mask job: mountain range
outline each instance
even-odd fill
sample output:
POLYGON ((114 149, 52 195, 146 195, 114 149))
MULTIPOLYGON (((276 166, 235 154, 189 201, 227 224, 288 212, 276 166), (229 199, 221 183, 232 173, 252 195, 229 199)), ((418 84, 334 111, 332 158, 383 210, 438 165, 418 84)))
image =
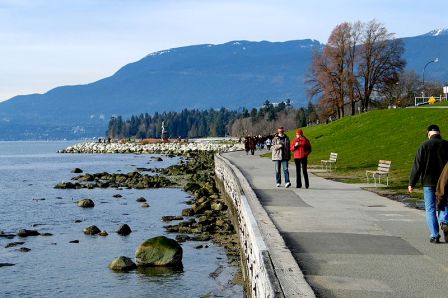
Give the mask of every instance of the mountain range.
MULTIPOLYGON (((311 63, 313 50, 321 49, 324 45, 314 39, 280 42, 268 42, 234 41, 218 45, 209 44, 189 46, 151 53, 139 61, 126 65, 111 76, 89 84, 57 87, 43 94, 20 95, 0 103, 0 139, 6 140, 29 139, 69 139, 99 136, 104 136, 110 116, 118 115, 126 117, 134 114, 170 111, 178 111, 185 108, 193 109, 226 108, 233 109, 258 107, 266 100, 274 102, 290 99, 295 106, 305 106, 308 102, 304 80, 311 63)), ((445 52, 448 47, 448 30, 436 30, 420 36, 403 38, 405 49, 404 57, 407 61, 407 68, 421 74, 426 63, 437 57, 439 61, 426 70, 425 80, 438 80, 444 82, 448 79, 448 60, 445 52)))

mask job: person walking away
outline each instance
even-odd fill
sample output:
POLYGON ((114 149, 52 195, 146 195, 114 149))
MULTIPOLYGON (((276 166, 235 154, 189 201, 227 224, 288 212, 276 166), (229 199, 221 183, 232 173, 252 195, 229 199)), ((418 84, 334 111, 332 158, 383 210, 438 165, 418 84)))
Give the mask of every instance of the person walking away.
POLYGON ((436 206, 439 213, 439 219, 441 230, 443 231, 444 237, 445 242, 448 242, 448 225, 445 221, 440 222, 442 218, 448 214, 448 206, 447 202, 448 196, 448 163, 446 163, 439 177, 435 192, 436 198, 436 206))
POLYGON ((422 143, 418 149, 411 172, 409 180, 408 191, 412 193, 420 177, 422 182, 426 214, 426 222, 431 235, 430 236, 430 243, 440 243, 439 226, 439 222, 444 230, 446 229, 448 222, 448 218, 447 213, 443 210, 439 211, 439 218, 437 218, 436 209, 436 196, 435 192, 439 177, 445 165, 448 161, 448 141, 442 139, 439 127, 435 124, 428 126, 427 133, 428 140, 422 143))
POLYGON ((291 186, 289 178, 288 162, 289 162, 291 154, 290 149, 290 141, 288 137, 284 133, 284 127, 279 127, 277 131, 279 133, 272 139, 272 159, 274 162, 275 168, 276 186, 280 188, 281 182, 281 169, 283 168, 284 177, 285 181, 285 187, 287 188, 291 186))
POLYGON ((272 141, 270 137, 267 137, 266 141, 265 142, 266 146, 268 151, 272 149, 271 148, 272 141))
POLYGON ((250 136, 246 136, 244 140, 244 144, 246 155, 248 155, 248 153, 250 150, 250 136))
POLYGON ((299 128, 296 132, 296 137, 291 144, 290 148, 293 153, 295 163, 296 167, 296 187, 301 189, 302 185, 301 172, 303 173, 304 180, 306 189, 310 188, 309 187, 309 181, 307 169, 307 158, 310 153, 312 149, 311 144, 307 138, 303 135, 303 131, 299 128))

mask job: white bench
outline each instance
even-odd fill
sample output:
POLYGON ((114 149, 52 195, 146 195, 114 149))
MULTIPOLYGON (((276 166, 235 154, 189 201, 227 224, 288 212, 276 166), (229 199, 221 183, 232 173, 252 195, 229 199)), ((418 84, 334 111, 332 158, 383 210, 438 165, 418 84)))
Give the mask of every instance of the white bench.
POLYGON ((336 168, 336 164, 338 156, 338 153, 331 152, 328 160, 321 160, 321 164, 322 168, 323 169, 325 165, 325 170, 330 170, 331 172, 332 165, 335 170, 336 168))
POLYGON ((379 160, 378 166, 377 170, 366 170, 366 173, 367 183, 369 183, 369 176, 370 176, 374 179, 374 183, 376 187, 376 180, 378 177, 378 183, 381 183, 381 177, 384 176, 386 177, 386 184, 388 187, 388 178, 390 170, 391 165, 391 161, 385 160, 379 160))

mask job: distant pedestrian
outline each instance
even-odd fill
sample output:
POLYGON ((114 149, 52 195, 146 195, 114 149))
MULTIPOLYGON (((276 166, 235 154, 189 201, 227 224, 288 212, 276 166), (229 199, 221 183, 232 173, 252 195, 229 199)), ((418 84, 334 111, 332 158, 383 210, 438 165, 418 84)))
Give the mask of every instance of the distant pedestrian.
POLYGON ((285 187, 287 188, 291 186, 289 178, 288 162, 289 162, 291 154, 290 149, 290 141, 288 137, 284 133, 284 127, 279 127, 277 131, 279 133, 272 139, 272 159, 274 162, 275 167, 276 185, 279 188, 281 184, 281 169, 283 168, 284 177, 285 181, 285 187))
POLYGON ((250 137, 248 136, 246 136, 244 140, 244 145, 246 154, 247 156, 250 150, 250 137))
POLYGON ((268 151, 272 149, 271 148, 272 141, 270 137, 267 137, 266 142, 265 140, 266 147, 268 151))
POLYGON ((293 152, 296 169, 296 188, 302 188, 301 171, 303 174, 305 186, 308 190, 309 186, 309 181, 307 169, 307 158, 310 153, 312 149, 311 144, 307 138, 303 135, 303 131, 299 128, 296 132, 296 137, 291 144, 290 148, 293 152))
POLYGON ((448 239, 448 216, 446 209, 440 210, 437 219, 436 208, 436 196, 435 192, 439 177, 445 165, 448 161, 448 141, 442 139, 438 125, 430 125, 427 130, 427 134, 428 140, 421 144, 416 154, 412 170, 410 175, 408 188, 409 192, 413 192, 415 186, 420 178, 423 186, 423 192, 425 204, 426 216, 426 223, 431 234, 430 239, 431 243, 440 243, 439 223, 444 234, 446 242, 448 239))

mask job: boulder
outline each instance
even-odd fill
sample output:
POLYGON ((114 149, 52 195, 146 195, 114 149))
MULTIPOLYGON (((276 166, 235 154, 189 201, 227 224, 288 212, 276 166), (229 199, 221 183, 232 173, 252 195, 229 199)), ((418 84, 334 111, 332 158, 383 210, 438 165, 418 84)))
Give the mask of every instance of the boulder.
POLYGON ((99 235, 100 236, 104 236, 102 237, 108 236, 108 235, 107 231, 104 231, 104 230, 100 232, 99 235))
POLYGON ((31 251, 31 249, 26 247, 22 247, 15 250, 18 251, 23 252, 27 252, 31 251))
POLYGON ((81 175, 73 178, 73 180, 83 181, 86 182, 90 182, 95 181, 95 179, 94 175, 93 175, 86 173, 85 175, 81 175))
POLYGON ((63 182, 59 183, 53 188, 58 189, 73 189, 80 188, 80 187, 79 183, 63 182))
POLYGON ((93 225, 88 227, 83 230, 84 234, 89 235, 95 235, 100 233, 101 231, 97 226, 93 225))
POLYGON ((112 261, 109 265, 109 267, 111 270, 118 271, 127 271, 132 270, 136 268, 136 264, 129 258, 124 256, 120 256, 112 261))
POLYGON ((142 203, 148 201, 143 197, 141 197, 137 199, 136 202, 138 202, 142 203))
POLYGON ((117 231, 118 234, 124 236, 126 236, 133 232, 132 231, 130 227, 126 224, 122 224, 124 225, 121 225, 117 231))
POLYGON ((210 210, 211 206, 209 201, 206 201, 202 203, 196 203, 192 205, 192 208, 195 214, 203 214, 206 210, 210 210))
POLYGON ((177 220, 181 220, 185 219, 181 216, 162 216, 161 220, 165 222, 177 220))
POLYGON ((15 246, 24 244, 26 242, 11 242, 13 243, 9 243, 4 247, 6 248, 15 247, 15 246))
POLYGON ((40 235, 40 233, 36 230, 29 230, 25 229, 21 229, 17 232, 17 236, 21 237, 36 236, 40 235))
POLYGON ((171 239, 164 236, 159 236, 147 240, 140 245, 137 249, 135 254, 137 266, 177 266, 182 264, 182 258, 183 252, 182 248, 177 241, 171 239))
POLYGON ((184 242, 191 239, 189 235, 184 234, 180 234, 176 236, 176 241, 179 242, 184 242))
POLYGON ((79 243, 79 240, 71 240, 73 241, 69 241, 69 243, 79 243))
POLYGON ((93 208, 95 206, 94 202, 90 199, 82 199, 80 200, 79 200, 77 205, 80 207, 85 208, 93 208))
POLYGON ((79 168, 76 168, 71 171, 73 173, 83 173, 83 170, 79 168))
POLYGON ((145 202, 141 204, 142 209, 143 208, 147 208, 150 207, 148 203, 145 202))
POLYGON ((220 211, 228 209, 227 208, 227 206, 220 202, 215 202, 211 204, 211 209, 216 211, 220 211))
POLYGON ((185 208, 187 209, 183 209, 181 213, 183 217, 184 216, 193 216, 194 214, 194 210, 191 208, 185 208))

